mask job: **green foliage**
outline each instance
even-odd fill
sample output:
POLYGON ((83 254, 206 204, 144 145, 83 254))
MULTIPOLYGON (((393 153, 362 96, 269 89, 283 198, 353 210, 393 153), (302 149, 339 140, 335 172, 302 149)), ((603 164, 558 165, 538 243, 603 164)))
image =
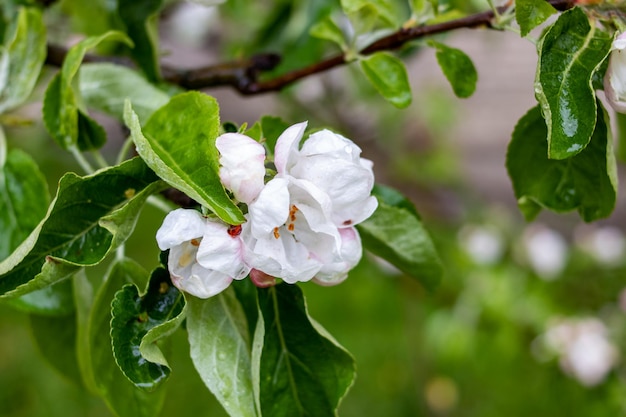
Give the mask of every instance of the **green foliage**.
POLYGON ((216 99, 194 91, 175 96, 168 103, 153 114, 146 124, 142 133, 140 122, 128 103, 124 113, 125 122, 130 129, 139 154, 154 171, 166 182, 182 191, 204 206, 210 209, 223 220, 230 224, 241 224, 244 220, 242 213, 228 197, 219 178, 219 154, 214 144, 219 132, 219 109, 216 99))
POLYGON ((156 343, 158 339, 169 334, 179 326, 182 321, 185 303, 182 295, 178 289, 171 284, 169 273, 166 269, 158 267, 152 274, 145 294, 140 296, 138 288, 133 284, 126 285, 116 293, 111 305, 112 316, 111 323, 111 335, 113 350, 116 362, 126 377, 139 388, 153 390, 166 380, 170 373, 169 365, 156 343))
POLYGON ((253 125, 250 129, 246 131, 246 135, 247 135, 265 144, 266 150, 269 154, 273 154, 278 137, 290 125, 278 117, 268 116, 263 116, 260 120, 253 125))
POLYGON ((339 26, 334 22, 330 16, 326 16, 325 18, 317 22, 310 30, 311 37, 312 36, 330 41, 338 45, 342 50, 347 51, 348 47, 344 34, 339 26))
POLYGON ((187 327, 192 360, 196 369, 209 390, 215 395, 229 415, 246 417, 259 415, 257 409, 252 375, 251 354, 251 344, 245 312, 235 296, 233 288, 231 288, 215 296, 205 300, 198 299, 192 296, 187 297, 188 308, 187 319, 187 327))
POLYGON ((444 74, 450 83, 456 96, 460 98, 466 98, 471 96, 475 92, 478 76, 476 70, 470 58, 460 50, 456 48, 449 47, 441 43, 429 40, 428 44, 437 50, 436 54, 437 60, 444 74))
POLYGON ((0 263, 0 295, 5 296, 16 296, 47 286, 66 278, 83 266, 95 265, 101 262, 110 251, 121 244, 132 232, 138 214, 146 198, 160 187, 158 179, 142 160, 136 158, 117 166, 102 170, 90 176, 82 177, 69 173, 60 180, 58 192, 46 216, 20 246, 6 259, 0 263), (125 216, 117 217, 121 211, 125 216))
POLYGON ((609 52, 612 39, 607 33, 598 29, 581 8, 574 8, 560 15, 557 21, 545 33, 539 46, 539 59, 535 84, 535 92, 548 128, 548 157, 554 159, 565 159, 582 151, 589 143, 596 121, 596 101, 592 83, 594 73, 604 60, 609 52))
POLYGON ((577 155, 564 160, 552 160, 547 157, 547 141, 548 131, 538 106, 532 109, 517 123, 507 154, 507 167, 520 208, 527 220, 532 220, 543 207, 559 212, 565 212, 577 209, 583 219, 588 222, 608 216, 615 206, 617 187, 617 175, 611 136, 607 129, 607 117, 603 109, 599 106, 595 130, 587 147, 577 155))
POLYGON ((395 106, 399 108, 406 108, 411 104, 412 98, 410 86, 405 66, 399 59, 389 53, 377 52, 367 57, 361 58, 360 63, 365 74, 371 83, 381 95, 395 106))
POLYGON ((107 40, 116 40, 130 43, 129 39, 121 32, 108 32, 103 35, 96 37, 90 37, 80 42, 69 50, 62 67, 61 71, 54 76, 47 89, 44 100, 43 115, 45 124, 50 134, 62 148, 83 150, 98 149, 106 143, 106 135, 104 129, 88 116, 86 109, 82 108, 80 94, 74 89, 74 78, 78 72, 84 56, 88 50, 107 40))
POLYGON ((334 416, 340 402, 353 382, 355 374, 354 362, 350 354, 333 339, 321 326, 313 321, 308 315, 302 293, 296 285, 281 284, 277 286, 259 290, 259 305, 260 313, 254 339, 252 357, 255 373, 255 381, 259 386, 259 396, 261 412, 263 416, 334 416))
POLYGON ((527 36, 530 31, 542 23, 553 14, 557 12, 555 8, 544 0, 516 0, 515 5, 515 18, 521 29, 521 36, 523 37, 527 36))
POLYGON ((13 24, 14 32, 7 36, 3 46, 0 46, 0 114, 12 110, 23 103, 29 96, 35 85, 46 55, 46 28, 43 22, 41 13, 37 8, 23 7, 16 16, 16 20, 13 24))

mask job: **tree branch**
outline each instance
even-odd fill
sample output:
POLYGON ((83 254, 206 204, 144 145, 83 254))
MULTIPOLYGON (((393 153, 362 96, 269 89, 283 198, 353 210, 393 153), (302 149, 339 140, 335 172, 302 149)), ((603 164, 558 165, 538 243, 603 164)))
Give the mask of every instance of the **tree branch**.
MULTIPOLYGON (((217 86, 230 86, 244 95, 252 95, 281 90, 299 80, 348 63, 343 55, 337 55, 314 64, 289 72, 268 80, 259 80, 260 74, 273 69, 280 63, 280 56, 276 54, 259 54, 247 59, 189 70, 163 67, 162 71, 164 80, 187 89, 198 89, 217 86)), ((360 51, 360 55, 369 55, 381 51, 398 49, 410 41, 458 29, 482 27, 493 28, 494 11, 486 11, 458 19, 432 25, 407 28, 403 28, 374 42, 360 51)), ((65 48, 49 45, 46 63, 55 66, 61 66, 67 53, 65 48)), ((131 60, 123 57, 101 57, 93 55, 85 55, 84 62, 112 62, 127 66, 134 66, 131 60)), ((545 0, 560 12, 574 7, 581 0, 545 0)), ((505 12, 509 6, 504 6, 497 9, 501 13, 505 12)))

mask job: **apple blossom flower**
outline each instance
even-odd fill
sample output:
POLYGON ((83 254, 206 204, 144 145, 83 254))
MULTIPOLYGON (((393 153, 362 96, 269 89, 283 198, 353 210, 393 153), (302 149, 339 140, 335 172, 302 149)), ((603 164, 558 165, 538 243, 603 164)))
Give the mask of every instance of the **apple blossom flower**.
POLYGON ((233 279, 241 279, 247 276, 250 269, 243 261, 243 242, 240 236, 241 226, 230 226, 218 220, 207 218, 197 211, 188 209, 178 209, 168 213, 156 236, 158 245, 161 250, 170 250, 168 262, 168 268, 174 285, 181 290, 201 298, 207 298, 219 293, 228 287, 233 279))
POLYGON ((236 199, 245 203, 250 203, 257 197, 264 185, 265 168, 264 164, 265 158, 265 150, 262 145, 250 138, 242 134, 234 133, 227 133, 220 136, 216 139, 216 146, 220 154, 220 168, 219 173, 222 184, 233 193, 236 199))
POLYGON ((606 97, 608 101, 615 111, 622 113, 626 113, 626 31, 617 36, 613 42, 609 60, 609 64, 604 77, 604 89, 606 97))

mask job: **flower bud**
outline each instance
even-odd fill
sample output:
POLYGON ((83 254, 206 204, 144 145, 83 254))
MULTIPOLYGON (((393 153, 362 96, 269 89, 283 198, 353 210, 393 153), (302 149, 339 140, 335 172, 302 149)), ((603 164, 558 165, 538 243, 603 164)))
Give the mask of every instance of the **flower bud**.
POLYGON ((612 49, 609 59, 609 64, 604 79, 604 89, 606 97, 608 101, 615 111, 622 113, 626 113, 626 31, 617 36, 612 45, 612 49))

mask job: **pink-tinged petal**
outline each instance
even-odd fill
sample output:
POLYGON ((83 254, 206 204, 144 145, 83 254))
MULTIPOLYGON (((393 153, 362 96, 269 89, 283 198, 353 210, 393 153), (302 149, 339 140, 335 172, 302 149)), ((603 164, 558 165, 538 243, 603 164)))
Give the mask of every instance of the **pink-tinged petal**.
POLYGON ((359 234, 355 227, 339 229, 342 240, 340 257, 332 262, 324 264, 313 280, 315 282, 321 285, 326 286, 336 285, 344 281, 348 277, 348 272, 358 264, 362 256, 362 246, 359 234))
POLYGON ((261 271, 253 268, 250 272, 250 279, 253 283, 253 284, 259 288, 268 288, 276 285, 276 278, 261 271))
POLYGON ((297 155, 299 143, 303 135, 307 125, 307 122, 303 122, 291 126, 284 131, 277 140, 274 153, 274 163, 279 174, 285 174, 287 171, 294 162, 295 154, 297 155))
POLYGON ((232 278, 222 273, 204 268, 196 262, 197 246, 188 242, 182 244, 171 248, 168 263, 168 268, 174 285, 180 290, 201 298, 208 298, 219 293, 225 289, 231 284, 232 278))
POLYGON ((265 160, 265 150, 263 146, 254 140, 244 135, 236 133, 227 133, 216 138, 216 146, 220 153, 220 169, 219 174, 223 185, 232 192, 238 200, 247 203, 252 202, 258 195, 264 185, 265 168, 264 164, 265 160))
POLYGON ((257 237, 262 237, 272 232, 274 228, 279 227, 285 223, 289 215, 289 202, 290 200, 288 188, 288 179, 276 177, 268 182, 254 202, 249 205, 249 220, 252 226, 251 233, 257 237))
POLYGON ((225 274, 234 279, 241 279, 248 275, 250 268, 244 264, 243 255, 243 242, 239 236, 230 234, 228 225, 219 221, 207 220, 203 237, 198 248, 196 258, 198 263, 204 268, 225 274))
POLYGON ((189 209, 177 209, 167 214, 161 226, 156 234, 156 238, 158 245, 161 250, 169 249, 186 241, 201 238, 204 231, 205 218, 198 211, 189 209))

